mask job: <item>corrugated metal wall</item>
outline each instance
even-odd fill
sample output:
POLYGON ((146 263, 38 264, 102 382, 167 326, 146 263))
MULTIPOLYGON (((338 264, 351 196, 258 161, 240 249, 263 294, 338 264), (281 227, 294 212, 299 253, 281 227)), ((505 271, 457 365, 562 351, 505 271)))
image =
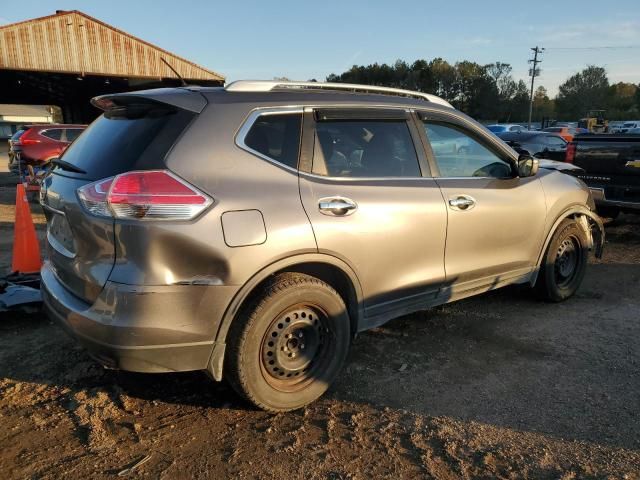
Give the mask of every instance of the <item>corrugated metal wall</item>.
POLYGON ((0 27, 0 69, 30 70, 37 71, 152 78, 175 78, 175 74, 159 59, 163 57, 187 80, 217 80, 224 81, 224 77, 138 39, 77 11, 73 11, 0 27))

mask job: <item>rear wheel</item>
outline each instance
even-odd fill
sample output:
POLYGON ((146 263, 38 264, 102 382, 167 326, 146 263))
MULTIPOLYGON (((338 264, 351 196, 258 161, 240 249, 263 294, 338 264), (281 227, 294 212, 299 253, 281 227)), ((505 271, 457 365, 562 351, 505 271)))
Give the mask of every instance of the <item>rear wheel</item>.
POLYGON ((267 284, 250 305, 244 309, 232 325, 228 334, 227 378, 234 389, 254 405, 268 411, 277 412, 297 409, 315 400, 325 392, 337 375, 347 356, 350 340, 350 327, 348 314, 342 298, 332 287, 316 278, 301 274, 283 274, 277 276, 267 284))
POLYGON ((588 258, 588 241, 585 233, 574 219, 564 219, 557 229, 547 249, 539 275, 536 286, 539 293, 543 298, 551 301, 558 302, 565 300, 573 295, 579 287, 584 277, 588 258))

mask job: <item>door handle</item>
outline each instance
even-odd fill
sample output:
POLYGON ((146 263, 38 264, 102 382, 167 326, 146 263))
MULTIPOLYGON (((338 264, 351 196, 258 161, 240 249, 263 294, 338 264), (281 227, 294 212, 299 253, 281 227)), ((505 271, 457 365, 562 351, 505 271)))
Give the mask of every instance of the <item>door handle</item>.
POLYGON ((341 197, 327 197, 319 200, 319 209, 322 214, 336 216, 346 216, 354 213, 357 208, 357 204, 353 201, 347 198, 341 197))
POLYGON ((449 199, 449 205, 453 208, 451 209, 466 211, 472 209, 475 205, 475 200, 471 197, 467 195, 459 195, 449 199))

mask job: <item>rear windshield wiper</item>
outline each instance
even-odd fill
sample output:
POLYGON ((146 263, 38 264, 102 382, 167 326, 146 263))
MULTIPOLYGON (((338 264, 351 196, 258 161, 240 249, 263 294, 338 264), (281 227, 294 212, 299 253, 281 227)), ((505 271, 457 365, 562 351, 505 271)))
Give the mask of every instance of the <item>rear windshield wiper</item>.
POLYGON ((67 171, 83 174, 84 174, 88 173, 86 171, 70 163, 65 161, 58 158, 59 159, 55 159, 51 160, 51 164, 60 168, 67 171))

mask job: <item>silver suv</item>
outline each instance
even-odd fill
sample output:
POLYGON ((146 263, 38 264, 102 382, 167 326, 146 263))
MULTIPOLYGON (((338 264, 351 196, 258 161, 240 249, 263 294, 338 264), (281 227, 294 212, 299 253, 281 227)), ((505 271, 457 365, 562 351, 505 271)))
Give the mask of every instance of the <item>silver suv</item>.
POLYGON ((311 83, 235 82, 224 88, 186 87, 101 96, 92 103, 105 111, 65 152, 45 181, 40 197, 47 216, 48 259, 41 270, 46 309, 105 366, 140 372, 207 370, 216 381, 225 376, 237 391, 256 406, 273 412, 297 409, 321 396, 338 374, 355 334, 399 316, 512 284, 529 284, 548 300, 561 301, 575 293, 583 278, 590 248, 601 254, 603 229, 585 185, 573 176, 537 166, 537 160, 519 155, 490 132, 437 97, 416 92, 355 85, 311 83))

